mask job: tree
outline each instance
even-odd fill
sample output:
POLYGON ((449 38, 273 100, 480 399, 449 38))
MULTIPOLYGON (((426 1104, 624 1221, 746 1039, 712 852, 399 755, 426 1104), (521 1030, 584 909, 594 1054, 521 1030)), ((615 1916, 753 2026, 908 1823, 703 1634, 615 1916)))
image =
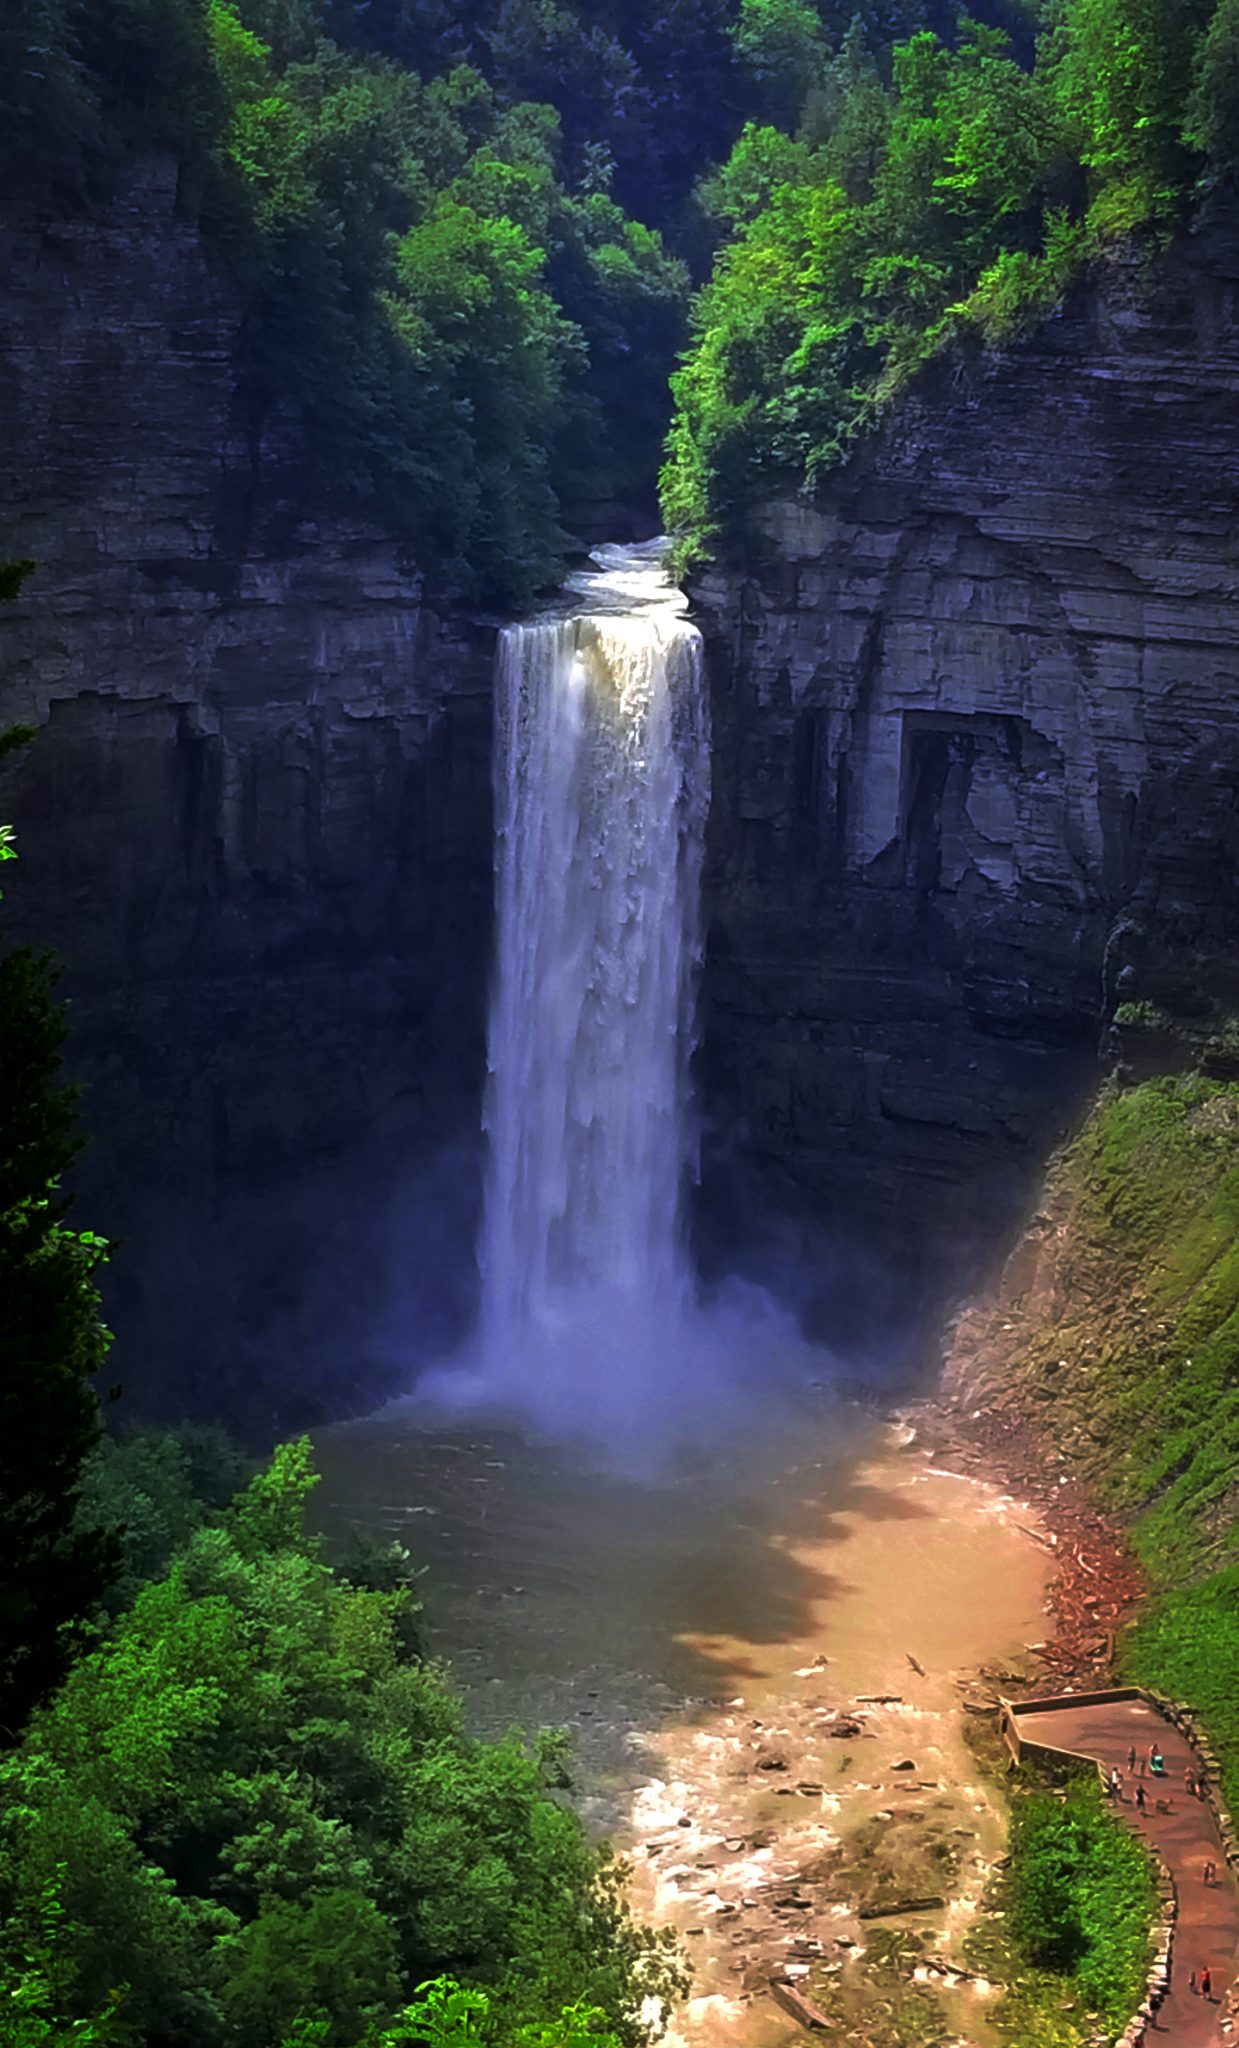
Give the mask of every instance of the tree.
POLYGON ((808 93, 827 61, 828 49, 817 9, 809 0, 740 0, 740 10, 732 32, 736 54, 757 85, 759 97, 771 119, 789 125, 795 122, 808 93))
MULTIPOLYGON (((83 1464, 102 1432, 93 1381, 111 1342, 102 1320, 95 1276, 108 1251, 104 1239, 64 1227, 69 1201, 60 1184, 80 1145, 75 1126, 76 1090, 61 1082, 61 1054, 68 1030, 64 1006, 54 996, 55 973, 48 957, 20 948, 0 957, 0 1739, 13 1741, 30 1713, 60 1680, 117 1565, 117 1548, 109 1533, 75 1526, 83 1464)), ((14 599, 32 565, 20 563, 3 572, 0 594, 14 599)), ((21 731, 0 735, 0 755, 30 737, 21 731)), ((8 833, 0 835, 0 859, 14 857, 8 833)))
POLYGON ((64 0, 7 0, 0 16, 0 165, 7 176, 77 177, 81 147, 95 136, 98 128, 97 92, 81 60, 64 0))
MULTIPOLYGON (((429 1979, 447 1972, 488 1986, 495 2047, 515 2048, 522 2026, 549 2027, 576 1998, 602 2009, 624 2048, 649 2039, 646 1998, 666 2001, 684 1987, 671 1941, 631 1921, 614 1866, 589 1844, 577 1816, 548 1792, 555 1754, 512 1735, 491 1744, 470 1737, 441 1673, 411 1642, 408 1574, 379 1573, 394 1590, 358 1586, 330 1567, 304 1520, 315 1473, 304 1441, 281 1447, 216 1521, 193 1530, 165 1576, 146 1585, 33 1720, 19 1748, 0 1760, 0 1988, 37 1948, 50 1887, 64 1908, 56 1955, 61 2011, 74 2020, 103 2012, 118 1985, 131 2038, 183 2038, 215 2048, 381 2048, 375 2037, 429 1979)), ((531 2036, 531 2048, 560 2048, 555 2033, 531 2036)))
POLYGON ((1064 109, 1077 126, 1080 160, 1092 174, 1101 225, 1120 232, 1172 206, 1184 183, 1180 134, 1195 32, 1201 24, 1202 0, 1066 0, 1057 36, 1050 46, 1052 75, 1064 109))
POLYGON ((1197 50, 1184 128, 1185 141, 1207 159, 1207 176, 1214 183, 1232 183, 1239 172, 1239 0, 1221 0, 1197 50))

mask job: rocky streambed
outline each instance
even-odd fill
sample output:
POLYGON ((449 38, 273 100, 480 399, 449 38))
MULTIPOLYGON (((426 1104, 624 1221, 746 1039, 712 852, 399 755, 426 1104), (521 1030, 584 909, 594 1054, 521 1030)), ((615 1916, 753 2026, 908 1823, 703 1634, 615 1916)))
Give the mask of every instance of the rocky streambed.
POLYGON ((842 1407, 815 1406, 646 1484, 582 1467, 564 1452, 480 1428, 450 1435, 383 1418, 328 1433, 319 1442, 329 1522, 397 1533, 429 1567, 429 1613, 437 1648, 451 1659, 478 1729, 564 1724, 576 1734, 581 1809, 630 1856, 635 1909, 680 1933, 693 1973, 693 1995, 672 2023, 673 2048, 773 2048, 816 2015, 840 2038, 877 2047, 988 2041, 991 1988, 967 1972, 963 1946, 1004 1843, 1004 1819, 966 1741, 966 1724, 1044 1633, 1050 1547, 1026 1506, 983 1479, 946 1470, 912 1429, 842 1407))

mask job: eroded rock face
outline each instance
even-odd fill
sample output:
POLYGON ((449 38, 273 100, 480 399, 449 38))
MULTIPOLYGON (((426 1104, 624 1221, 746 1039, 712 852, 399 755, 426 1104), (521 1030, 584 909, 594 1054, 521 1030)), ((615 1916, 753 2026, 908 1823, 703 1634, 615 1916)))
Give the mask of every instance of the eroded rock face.
POLYGON ((1 721, 30 720, 40 737, 5 773, 0 804, 18 827, 22 858, 5 902, 4 934, 54 948, 64 960, 86 1124, 97 1135, 81 1170, 80 1219, 126 1240, 111 1276, 119 1374, 139 1403, 294 1422, 362 1403, 443 1342, 470 1304, 490 899, 490 632, 433 615, 412 565, 383 533, 313 502, 277 420, 260 428, 245 414, 234 366, 237 316, 163 165, 147 166, 103 213, 34 215, 0 237, 0 557, 33 556, 39 571, 0 617, 1 721))
MULTIPOLYGON (((717 1235, 750 1228, 731 1191, 737 1159, 754 1166, 762 1190, 791 1214, 816 1209, 853 1276, 852 1307, 860 1324, 885 1284, 857 1252, 874 1251, 912 1296, 966 1281, 1018 1212, 1049 1136, 1078 1101, 1115 1002, 1145 998, 1177 1012, 1238 997, 1239 709, 1239 248, 1215 235, 1190 241, 1171 259, 1114 271, 1006 356, 934 373, 814 505, 770 505, 757 521, 743 561, 698 588, 712 659, 717 740, 704 1072, 714 1154, 706 1192, 717 1235)), ((848 1325, 847 1285, 817 1303, 823 1323, 848 1325)))
MULTIPOLYGON (((1 719, 30 718, 41 737, 0 782, 24 851, 5 905, 5 930, 62 954, 93 1146, 82 1167, 81 1218, 126 1239, 112 1276, 118 1369, 138 1400, 293 1422, 365 1402, 448 1341, 470 1309, 491 892, 490 683, 493 631, 434 615, 412 565, 383 533, 315 499, 281 419, 253 417, 235 371, 237 312, 163 166, 149 166, 104 211, 35 213, 0 233, 0 556, 33 555, 40 572, 0 617, 1 719)), ((781 1284, 810 1268, 805 1306, 833 1336, 871 1332, 890 1309, 963 1287, 1014 1219, 1049 1138, 1093 1078, 1102 1025, 1117 1000, 1237 1005, 1239 373, 1236 248, 1202 237, 1149 275, 1115 272, 1006 358, 933 374, 814 506, 768 507, 741 564, 702 583, 716 728, 703 1070, 707 1117, 707 1237, 720 1258, 741 1247, 781 1284)))

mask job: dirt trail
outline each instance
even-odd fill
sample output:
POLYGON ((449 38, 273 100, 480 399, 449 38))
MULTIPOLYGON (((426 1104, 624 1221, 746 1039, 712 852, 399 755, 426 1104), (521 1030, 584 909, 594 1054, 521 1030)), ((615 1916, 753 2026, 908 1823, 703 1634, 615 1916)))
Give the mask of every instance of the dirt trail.
POLYGON ((1222 2003, 1235 1980, 1239 1945, 1239 1901, 1226 1866, 1216 1820, 1209 1805, 1186 1791, 1185 1772, 1201 1768, 1187 1740, 1142 1700, 1090 1705, 1065 1702, 1061 1708, 1037 1712, 1020 1725, 1026 1740, 1087 1755, 1123 1774, 1122 1796, 1116 1809, 1156 1850, 1172 1874, 1178 1892, 1178 1919, 1173 1948, 1170 1988, 1146 2037, 1169 2048, 1204 2048, 1234 2037, 1221 2031, 1222 2003), (1190 1989, 1190 1974, 1207 1965, 1212 1974, 1212 2003, 1190 1989), (1164 1783, 1148 1775, 1147 1756, 1153 1741, 1161 1748, 1167 1769, 1164 1783), (1131 1746, 1146 1763, 1142 1780, 1127 1766, 1131 1746), (1206 1886, 1203 1875, 1206 1859, 1217 1861, 1219 1882, 1206 1886), (1142 1782, 1147 1795, 1143 1814, 1135 1807, 1135 1785, 1142 1782))

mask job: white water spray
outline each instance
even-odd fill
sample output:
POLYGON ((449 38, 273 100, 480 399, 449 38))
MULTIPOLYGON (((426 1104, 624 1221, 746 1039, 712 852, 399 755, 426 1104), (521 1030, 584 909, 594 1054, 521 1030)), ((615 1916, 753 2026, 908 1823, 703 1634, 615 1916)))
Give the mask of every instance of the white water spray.
POLYGON ((489 1034, 488 1159, 481 1252, 482 1310, 470 1354, 420 1382, 418 1402, 496 1413, 555 1435, 590 1439, 629 1468, 658 1466, 675 1447, 730 1429, 789 1372, 802 1382, 822 1361, 799 1342, 792 1322, 760 1290, 733 1283, 700 1310, 686 1240, 683 1200, 697 1169, 697 1127, 690 1073, 703 942, 701 889, 710 753, 701 641, 654 545, 599 550, 594 569, 569 583, 570 605, 502 634, 496 672, 497 939, 489 1034))
POLYGON ((700 896, 710 757, 700 638, 652 548, 600 554, 600 573, 577 579, 582 609, 505 631, 498 658, 496 767, 498 939, 491 1019, 486 1124, 490 1149, 482 1249, 483 1313, 481 1344, 487 1377, 550 1408, 574 1381, 622 1374, 629 1388, 659 1369, 691 1309, 692 1284, 684 1243, 681 1201, 698 1156, 688 1069, 695 1038, 696 983, 702 948, 700 896))

